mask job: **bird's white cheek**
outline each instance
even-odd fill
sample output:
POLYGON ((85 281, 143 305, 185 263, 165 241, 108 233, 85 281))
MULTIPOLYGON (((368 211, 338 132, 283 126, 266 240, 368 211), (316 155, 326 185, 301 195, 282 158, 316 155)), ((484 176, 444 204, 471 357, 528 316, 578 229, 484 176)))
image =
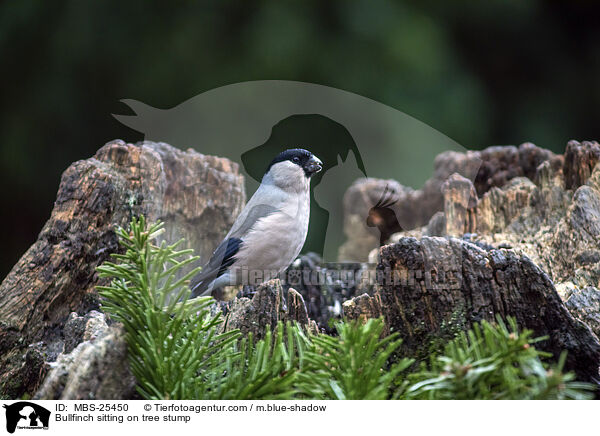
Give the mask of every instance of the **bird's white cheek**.
POLYGON ((270 171, 272 179, 275 184, 283 189, 290 190, 290 189, 299 190, 308 189, 309 181, 301 167, 289 161, 274 164, 270 171))

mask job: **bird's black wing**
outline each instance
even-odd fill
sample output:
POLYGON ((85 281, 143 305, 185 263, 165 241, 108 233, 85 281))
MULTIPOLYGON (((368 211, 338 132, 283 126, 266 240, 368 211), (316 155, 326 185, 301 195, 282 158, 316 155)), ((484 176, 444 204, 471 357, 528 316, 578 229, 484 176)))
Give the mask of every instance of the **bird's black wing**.
POLYGON ((223 274, 235 261, 235 256, 243 243, 242 239, 260 219, 277 212, 280 210, 267 204, 262 204, 252 205, 252 198, 246 207, 248 212, 242 211, 229 233, 229 237, 222 242, 214 252, 208 264, 204 266, 202 271, 192 279, 190 286, 192 290, 191 298, 208 294, 207 289, 211 282, 223 274))
POLYGON ((238 238, 230 238, 223 241, 214 252, 210 260, 200 273, 193 278, 190 285, 192 291, 191 298, 206 294, 206 291, 211 282, 223 274, 235 261, 235 256, 239 250, 242 244, 242 240, 238 238))

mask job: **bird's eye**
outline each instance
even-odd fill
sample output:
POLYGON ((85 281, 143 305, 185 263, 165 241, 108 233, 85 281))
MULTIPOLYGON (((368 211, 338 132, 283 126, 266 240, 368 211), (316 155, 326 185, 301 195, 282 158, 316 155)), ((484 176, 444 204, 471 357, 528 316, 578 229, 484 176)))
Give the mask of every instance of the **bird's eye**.
POLYGON ((295 157, 291 160, 295 163, 299 163, 300 161, 299 157, 295 157))

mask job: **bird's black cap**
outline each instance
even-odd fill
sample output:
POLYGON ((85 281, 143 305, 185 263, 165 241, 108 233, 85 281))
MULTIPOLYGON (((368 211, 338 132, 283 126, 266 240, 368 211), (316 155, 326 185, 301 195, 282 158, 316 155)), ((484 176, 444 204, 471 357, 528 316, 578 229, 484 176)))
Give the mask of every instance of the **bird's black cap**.
POLYGON ((305 170, 306 175, 309 176, 322 169, 322 163, 310 151, 303 149, 298 148, 294 149, 289 149, 282 152, 273 159, 267 168, 266 173, 270 170, 272 166, 280 162, 289 161, 298 165, 305 170))

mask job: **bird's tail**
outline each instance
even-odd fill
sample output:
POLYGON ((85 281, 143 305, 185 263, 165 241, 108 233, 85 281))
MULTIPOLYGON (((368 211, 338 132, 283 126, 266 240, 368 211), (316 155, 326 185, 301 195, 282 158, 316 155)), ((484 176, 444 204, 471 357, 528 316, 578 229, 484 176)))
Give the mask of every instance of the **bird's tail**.
POLYGON ((190 288, 192 292, 190 298, 195 298, 201 296, 206 296, 211 294, 212 290, 210 286, 214 278, 208 275, 201 272, 192 278, 190 284, 190 288))

